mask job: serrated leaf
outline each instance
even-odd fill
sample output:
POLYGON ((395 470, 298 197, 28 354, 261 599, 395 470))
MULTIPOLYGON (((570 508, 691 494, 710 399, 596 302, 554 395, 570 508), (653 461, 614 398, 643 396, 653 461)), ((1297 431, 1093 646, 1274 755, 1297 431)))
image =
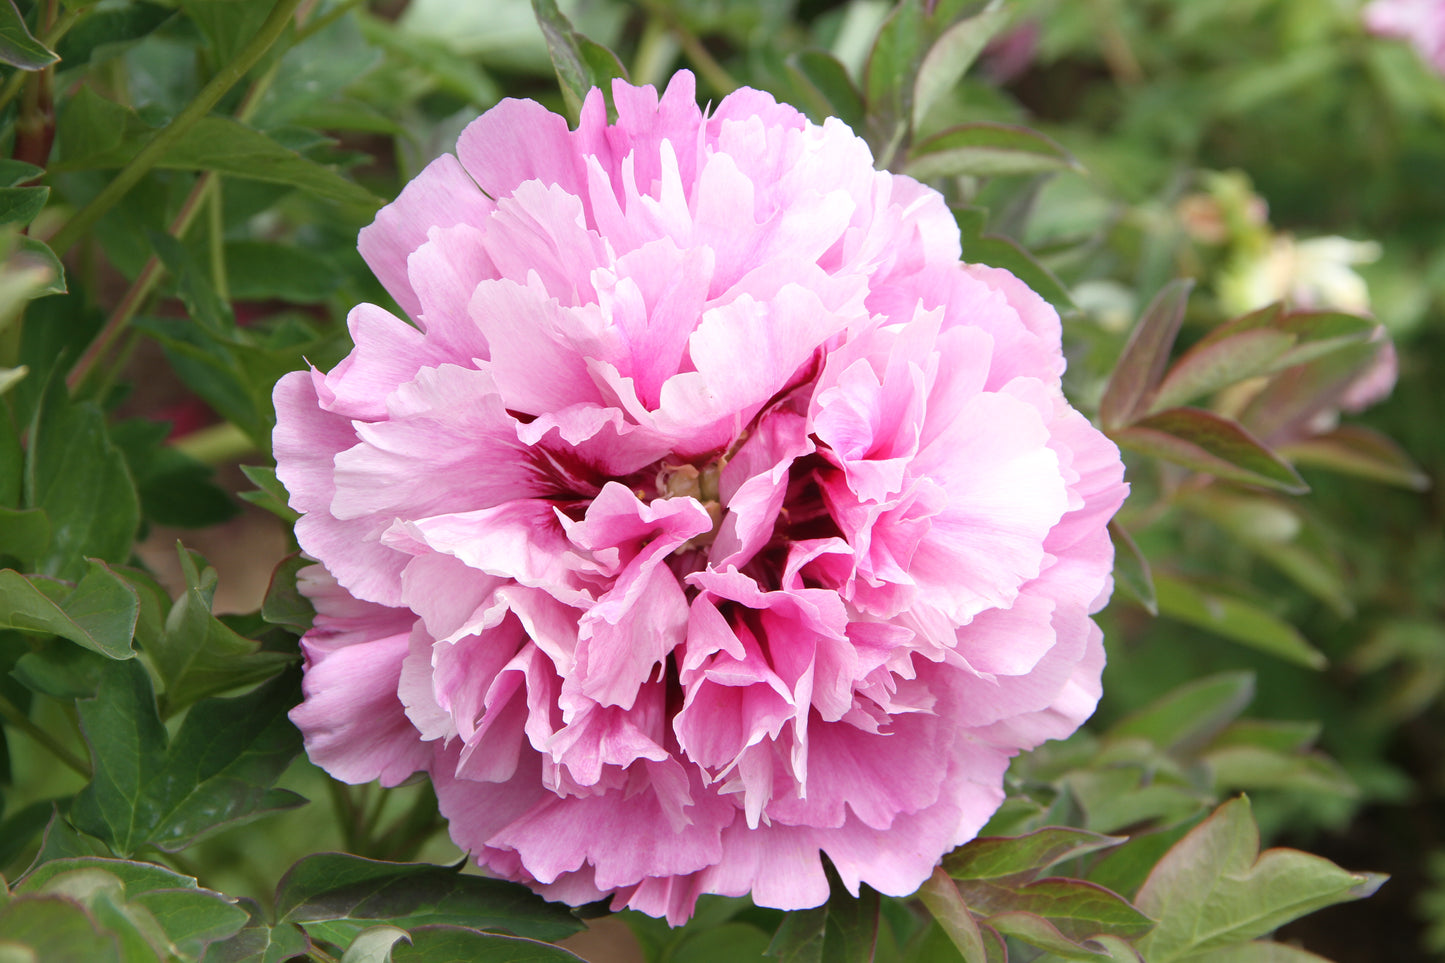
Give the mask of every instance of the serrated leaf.
POLYGON ((1111 520, 1107 526, 1114 549, 1114 582, 1123 588, 1152 615, 1158 616, 1158 606, 1150 565, 1131 535, 1115 520, 1111 520))
POLYGON ((589 91, 594 87, 601 88, 610 101, 610 81, 614 78, 627 79, 627 73, 615 54, 577 32, 558 8, 554 0, 532 0, 532 7, 546 44, 570 117, 575 120, 589 91))
POLYGON ((1308 492, 1308 486, 1291 466, 1272 452, 1238 423, 1217 414, 1197 408, 1174 408, 1151 415, 1112 433, 1111 437, 1122 447, 1227 480, 1297 494, 1308 492))
POLYGON ((1280 453, 1295 463, 1358 476, 1416 491, 1426 491, 1431 485, 1431 479, 1400 446, 1387 436, 1363 426, 1349 425, 1280 446, 1280 453))
POLYGON ((1144 412, 1148 395, 1158 383, 1165 370, 1186 309, 1188 297, 1193 285, 1193 279, 1177 279, 1165 285, 1147 307, 1136 326, 1109 379, 1100 401, 1099 411, 1101 422, 1106 429, 1117 429, 1129 424, 1144 412))
POLYGON ((853 82, 844 65, 828 52, 819 50, 804 50, 789 56, 785 63, 801 94, 799 107, 806 108, 815 121, 820 122, 828 116, 836 116, 855 131, 862 130, 865 119, 865 112, 861 93, 853 82))
POLYGON ((993 0, 981 11, 950 26, 930 47, 921 62, 914 81, 912 122, 915 128, 920 127, 933 104, 959 82, 989 42, 1007 21, 1009 13, 1000 0, 993 0))
POLYGON ((139 602, 134 590, 102 562, 87 560, 85 575, 73 589, 65 591, 59 602, 54 601, 36 582, 11 570, 0 570, 0 627, 29 632, 57 635, 111 659, 131 659, 134 654, 131 643, 137 620, 139 602))
POLYGON ((1236 672, 1212 676, 1178 687, 1149 705, 1114 724, 1106 733, 1111 739, 1144 738, 1167 752, 1184 755, 1198 751, 1240 715, 1253 699, 1255 688, 1254 674, 1249 672, 1236 672))
POLYGON ((37 71, 57 61, 58 56, 33 36, 13 0, 0 0, 0 61, 25 71, 37 71))
POLYGON ((408 929, 435 924, 466 926, 475 929, 499 929, 521 936, 558 940, 582 929, 583 924, 558 904, 548 903, 518 884, 464 874, 452 869, 424 864, 383 862, 336 852, 311 855, 292 866, 281 880, 276 895, 276 913, 281 922, 307 923, 342 920, 355 922, 357 932, 383 920, 408 929))
POLYGON ((1020 883, 1031 881, 1043 871, 1061 861, 1119 845, 1124 839, 1066 827, 1046 827, 1032 833, 1016 837, 980 837, 955 850, 943 859, 944 869, 955 879, 990 879, 1007 878, 1020 883))
POLYGON ((71 814, 78 827, 109 842, 115 851, 125 856, 147 845, 175 852, 215 830, 282 808, 290 808, 305 801, 292 793, 270 787, 301 750, 300 735, 285 715, 296 702, 297 673, 289 673, 239 698, 206 700, 194 706, 171 741, 158 717, 148 674, 136 661, 120 663, 102 679, 96 698, 77 703, 82 727, 90 749, 95 778, 76 799, 71 814))
POLYGON ((954 127, 919 142, 909 152, 905 173, 922 181, 961 176, 984 177, 1030 174, 1063 170, 1078 166, 1071 155, 1050 138, 1026 127, 988 122, 975 122, 954 127))
POLYGON ((1328 662, 1292 625, 1247 601, 1168 576, 1159 575, 1155 580, 1161 614, 1214 632, 1222 636, 1309 668, 1322 669, 1328 662))
POLYGON ((392 952, 392 963, 474 963, 480 959, 490 963, 577 963, 581 958, 562 948, 522 938, 489 934, 455 926, 424 926, 410 931, 410 942, 396 944, 392 952))
POLYGON ((43 508, 52 521, 52 541, 49 553, 38 564, 39 573, 67 578, 82 578, 88 571, 87 557, 120 564, 127 561, 139 520, 139 500, 122 453, 109 438, 103 413, 92 403, 80 403, 45 412, 32 432, 30 460, 31 494, 27 508, 43 508))
POLYGON ((1158 921, 1156 928, 1140 940, 1139 947, 1150 963, 1167 963, 1262 936, 1292 920, 1329 905, 1368 896, 1383 883, 1384 877, 1366 873, 1351 873, 1322 858, 1294 850, 1272 849, 1260 854, 1258 831, 1245 796, 1224 804, 1169 851, 1146 880, 1136 899, 1139 908, 1158 921))

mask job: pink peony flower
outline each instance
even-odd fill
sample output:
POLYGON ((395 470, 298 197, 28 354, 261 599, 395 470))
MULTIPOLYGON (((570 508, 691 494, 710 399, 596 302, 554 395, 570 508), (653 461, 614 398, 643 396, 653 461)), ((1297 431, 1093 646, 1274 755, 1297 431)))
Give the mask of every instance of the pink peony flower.
POLYGON ((1378 35, 1406 40, 1413 46, 1419 55, 1438 73, 1445 73, 1445 0, 1373 0, 1363 11, 1364 24, 1369 31, 1378 35))
POLYGON ((323 564, 302 581, 319 614, 306 639, 305 702, 292 713, 313 760, 343 781, 396 784, 418 769, 429 773, 453 839, 493 872, 575 905, 601 898, 681 922, 702 893, 743 894, 780 909, 817 906, 828 897, 824 852, 848 887, 911 894, 948 850, 972 838, 1003 800, 1002 775, 1015 752, 1072 733, 1095 708, 1104 653, 1091 613, 1109 596, 1112 553, 1105 525, 1126 494, 1117 450, 1063 399, 1059 317, 1007 271, 959 263, 960 235, 940 195, 908 178, 874 170, 867 146, 836 119, 819 126, 758 90, 738 90, 705 115, 684 72, 664 92, 615 84, 616 124, 594 89, 575 131, 536 103, 508 99, 477 120, 360 234, 360 251, 414 323, 363 304, 348 319, 356 349, 332 371, 288 374, 275 389, 277 472, 291 492, 301 546, 323 564))

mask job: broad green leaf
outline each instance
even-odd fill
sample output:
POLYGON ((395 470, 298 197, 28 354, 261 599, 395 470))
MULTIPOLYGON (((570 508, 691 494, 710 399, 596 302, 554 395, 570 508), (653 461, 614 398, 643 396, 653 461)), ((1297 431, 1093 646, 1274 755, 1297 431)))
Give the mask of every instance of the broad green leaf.
POLYGON ((12 188, 42 176, 45 172, 44 168, 22 161, 6 158, 0 158, 0 188, 12 188))
POLYGON ((212 63, 218 65, 230 62, 262 24, 274 4, 269 0, 179 0, 178 5, 185 13, 188 19, 198 27, 210 46, 212 63))
POLYGON ((141 419, 132 419, 112 426, 112 438, 125 454, 136 485, 144 516, 154 523, 181 528, 202 528, 229 520, 238 513, 239 508, 220 487, 212 483, 213 469, 165 441, 169 432, 168 424, 141 419))
POLYGON ((1009 13, 1000 0, 992 0, 982 11, 951 26, 929 47, 918 68, 913 90, 912 123, 915 129, 921 127, 929 110, 936 101, 954 87, 965 74, 988 43, 1007 21, 1009 13))
POLYGON ((1304 751, 1314 744, 1323 728, 1319 721, 1307 721, 1245 719, 1234 722, 1221 732, 1210 744, 1211 750, 1235 746, 1246 746, 1272 750, 1278 752, 1291 753, 1304 751))
POLYGON ((917 894, 939 925, 962 956, 965 963, 993 963, 997 960, 1007 961, 1007 952, 1000 957, 980 928, 958 885, 939 867, 923 885, 917 894))
POLYGON ((31 644, 32 650, 19 657, 10 675, 29 690, 67 701, 93 697, 111 659, 58 638, 31 644))
POLYGON ((1240 715, 1253 699, 1255 688, 1254 673, 1236 672, 1207 677, 1177 688, 1149 705, 1114 724, 1106 734, 1112 738, 1143 738, 1168 752, 1185 755, 1198 751, 1240 715))
MULTIPOLYGON (((671 951, 670 958, 699 963, 734 963, 739 960, 761 960, 770 945, 770 937, 757 927, 744 922, 727 922, 717 925, 696 928, 695 932, 688 933, 671 951)), ((864 945, 871 948, 871 942, 864 945)), ((830 959, 825 955, 822 960, 830 959)))
POLYGON ((83 66, 94 58, 100 62, 150 34, 177 13, 173 8, 143 0, 134 0, 124 6, 90 10, 64 37, 57 45, 57 52, 62 60, 62 68, 67 70, 83 66))
POLYGON ((1151 415, 1128 426, 1114 431, 1111 436, 1120 446, 1226 480, 1298 494, 1308 491, 1308 487, 1293 468, 1266 447, 1236 422, 1211 412, 1195 408, 1175 408, 1151 415))
POLYGON ((1030 174, 1062 170, 1077 166, 1071 155, 1048 137, 1025 127, 987 122, 975 122, 954 127, 919 142, 910 150, 905 170, 908 175, 924 181, 961 176, 984 177, 1030 174))
POLYGON ((1302 312, 1284 313, 1277 303, 1226 323, 1195 344, 1172 367, 1159 386, 1148 410, 1158 411, 1183 404, 1237 382, 1315 360, 1347 346, 1368 340, 1378 329, 1378 323, 1358 316, 1332 312, 1302 312))
POLYGON ((390 963, 392 948, 400 941, 409 939, 407 932, 403 929, 387 925, 381 925, 365 930, 356 937, 347 948, 340 963, 390 963))
POLYGON ((1135 894, 1163 855, 1208 814, 1200 811, 1196 816, 1176 825, 1151 832, 1137 832, 1132 834, 1129 841, 1106 854, 1087 874, 1090 880, 1128 898, 1135 894))
POLYGON ((41 509, 19 510, 0 506, 0 557, 8 556, 19 561, 19 567, 28 570, 37 567, 39 559, 47 553, 51 540, 51 527, 48 515, 41 509))
POLYGON ((493 963, 575 963, 582 958, 562 948, 528 939, 490 934, 455 926, 423 926, 410 931, 410 942, 396 944, 392 952, 392 963, 472 963, 481 960, 493 963))
POLYGON ((315 614, 315 610, 310 600, 301 593, 297 585, 297 577, 300 571, 317 563, 303 557, 299 552, 286 557, 275 568, 262 605, 261 614, 265 621, 291 629, 300 634, 310 630, 315 614))
POLYGON ((1033 881, 1043 870, 1062 861, 1119 845, 1123 839, 1065 827, 1047 827, 1032 833, 1014 838, 980 837, 953 851, 943 861, 944 868, 955 880, 1008 878, 1021 882, 1033 881))
POLYGON ((1309 437, 1280 446, 1280 453, 1295 463, 1358 476, 1416 491, 1424 491, 1431 486, 1431 479, 1400 446, 1386 436, 1364 426, 1346 425, 1329 432, 1309 437))
POLYGON ((0 946, 11 946, 30 951, 37 963, 130 963, 121 957, 119 944, 114 936, 101 931, 92 915, 72 900, 58 896, 28 896, 15 898, 0 907, 0 946))
POLYGON ((289 494, 277 478, 273 466, 241 466, 241 470, 252 483, 257 486, 257 491, 239 492, 237 496, 266 510, 290 523, 301 516, 288 506, 289 494))
POLYGON ((168 740, 156 710, 149 678, 138 662, 121 663, 103 679, 96 698, 78 703, 82 727, 90 745, 95 779, 76 799, 71 815, 81 829, 108 841, 120 855, 134 853, 146 844, 173 852, 220 828, 303 802, 295 794, 270 787, 301 750, 299 733, 285 715, 296 702, 296 675, 292 672, 236 699, 209 699, 193 707, 173 740, 168 740))
POLYGON ((1214 749, 1202 755, 1201 760, 1213 772, 1216 788, 1226 791, 1285 790, 1295 793, 1320 793, 1347 798, 1358 796, 1360 790, 1339 765, 1321 754, 1313 753, 1286 752, 1263 747, 1238 745, 1214 749))
POLYGON ((55 62, 60 58, 32 35, 13 0, 0 0, 0 61, 25 71, 37 71, 55 62))
POLYGON ((281 924, 273 927, 267 923, 266 914, 254 900, 242 899, 236 903, 249 915, 245 925, 228 938, 209 944, 201 963, 284 963, 311 951, 311 943, 304 930, 293 924, 281 924))
POLYGON ((1167 963, 1262 936, 1299 917, 1329 905, 1368 896, 1383 883, 1384 877, 1367 873, 1351 873, 1322 858, 1294 850, 1272 849, 1260 854, 1258 831, 1247 799, 1242 796, 1223 805, 1168 852, 1147 879, 1136 900, 1138 907, 1158 921, 1155 929, 1140 940, 1139 946, 1150 963, 1167 963))
POLYGON ((1122 587, 1152 615, 1158 615, 1158 605, 1150 565, 1130 534, 1115 520, 1110 520, 1108 528, 1115 554, 1114 575, 1115 583, 1122 587))
POLYGON ((1140 766, 1120 766, 1115 768, 1076 771, 1069 774, 1065 782, 1085 814, 1085 826, 1094 832, 1113 833, 1143 825, 1169 824, 1190 817, 1202 807, 1204 794, 1197 788, 1183 784, 1177 779, 1164 779, 1140 766))
POLYGON ((52 548, 37 568, 42 574, 79 579, 88 572, 87 557, 114 563, 127 562, 139 520, 139 501, 123 455, 108 437, 104 414, 92 403, 80 403, 45 412, 32 432, 29 470, 31 479, 29 503, 24 507, 44 509, 52 521, 52 548))
POLYGON ((1034 913, 1018 911, 993 914, 987 920, 988 925, 1005 936, 1053 953, 1066 959, 1094 961, 1094 963, 1108 963, 1117 958, 1101 946, 1096 949, 1090 946, 1090 940, 1079 941, 1067 937, 1050 921, 1034 913))
MULTIPOLYGON (((88 559, 85 576, 57 602, 31 579, 11 570, 0 570, 0 627, 60 636, 111 659, 130 659, 134 654, 131 644, 137 620, 139 602, 134 589, 103 563, 88 559)), ((47 587, 54 590, 54 582, 47 587)))
POLYGON ((172 944, 188 956, 199 957, 209 945, 232 936, 242 928, 249 918, 246 911, 219 893, 191 888, 156 890, 131 895, 129 903, 145 907, 159 924, 172 944))
POLYGON ((611 51, 577 32, 558 8, 555 0, 532 0, 533 10, 544 37, 569 115, 575 121, 589 91, 594 87, 601 88, 610 101, 610 82, 613 78, 628 79, 626 70, 611 51))
POLYGON ((1227 638, 1312 669, 1322 669, 1326 664, 1325 656, 1308 643, 1294 626, 1249 602, 1169 576, 1159 575, 1155 579, 1161 614, 1209 630, 1227 638))
POLYGON ((829 53, 819 50, 804 50, 789 56, 786 65, 798 91, 801 108, 805 109, 815 121, 820 123, 828 116, 837 117, 855 131, 862 130, 865 118, 862 96, 848 74, 845 66, 829 53))
MULTIPOLYGON (((0 866, 8 866, 22 855, 34 839, 42 833, 54 811, 54 803, 49 800, 41 800, 19 809, 0 821, 0 866)), ((0 877, 0 905, 4 902, 5 883, 0 877)))
MULTIPOLYGON (((28 872, 34 872, 50 861, 74 857, 108 857, 111 851, 102 841, 77 830, 64 818, 57 806, 53 811, 42 837, 41 846, 28 872)), ((59 800, 55 803, 68 802, 68 800, 59 800)))
POLYGON ((198 880, 154 863, 141 861, 89 856, 55 858, 37 866, 26 875, 16 888, 16 892, 37 893, 46 891, 53 879, 61 875, 81 870, 100 870, 114 877, 122 883, 129 894, 134 895, 159 889, 198 889, 198 880))
MULTIPOLYGON (((23 227, 30 224, 45 206, 50 191, 49 187, 0 187, 0 226, 15 225, 23 227)), ((0 3, 1 10, 4 3, 0 3)))
POLYGON ((382 921, 407 928, 436 924, 503 930, 517 935, 549 940, 560 939, 583 928, 579 920, 558 904, 548 903, 518 884, 459 873, 455 870, 426 864, 382 862, 336 852, 311 855, 292 866, 281 880, 276 895, 276 913, 281 922, 308 923, 330 921, 353 921, 357 932, 382 921))
POLYGON ((1149 930, 1153 923, 1149 917, 1114 892, 1087 880, 1048 878, 1020 886, 1003 885, 998 881, 958 881, 958 888, 971 910, 991 923, 992 915, 1002 913, 1030 913, 1047 919, 1061 933, 1071 940, 1081 940, 1100 933, 1108 933, 1131 938, 1149 930))
POLYGON ((1164 373, 1185 312, 1188 297, 1193 285, 1192 279, 1177 279, 1164 286, 1146 309, 1115 366, 1100 401, 1099 414, 1105 429, 1115 429, 1128 425, 1144 412, 1148 395, 1155 387, 1164 373))
MULTIPOLYGON (((66 293, 68 289, 64 267, 51 248, 43 241, 27 234, 17 238, 17 250, 23 257, 28 266, 28 270, 36 280, 28 296, 33 298, 66 293)), ((12 254, 12 264, 16 261, 16 257, 12 254)))
POLYGON ((227 278, 231 295, 234 299, 264 300, 273 298, 299 304, 322 302, 334 296, 345 277, 332 260, 312 250, 295 245, 246 240, 229 242, 225 246, 227 278))
POLYGON ((187 588, 174 602, 166 618, 164 631, 147 650, 164 684, 164 712, 168 716, 200 699, 269 678, 296 659, 291 653, 264 651, 259 642, 242 636, 210 613, 217 580, 215 571, 178 546, 178 552, 187 588))
POLYGON ((1327 959, 1297 947, 1270 941, 1252 941, 1189 956, 1189 963, 1331 963, 1327 959))

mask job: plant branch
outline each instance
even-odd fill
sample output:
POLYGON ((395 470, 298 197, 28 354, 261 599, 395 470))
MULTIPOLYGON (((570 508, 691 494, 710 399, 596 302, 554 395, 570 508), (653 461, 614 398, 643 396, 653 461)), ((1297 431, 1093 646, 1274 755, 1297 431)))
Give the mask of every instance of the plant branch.
POLYGON ((208 114, 220 100, 268 51, 292 21, 292 16, 303 0, 279 0, 255 35, 233 60, 224 65, 188 105, 165 127, 156 134, 100 193, 65 223, 49 242, 56 255, 62 256, 106 213, 159 162, 187 131, 208 114))
POLYGON ((45 748, 63 764, 88 780, 92 778, 93 773, 89 764, 74 754, 48 733, 42 729, 13 703, 4 696, 0 694, 0 716, 20 731, 45 748))

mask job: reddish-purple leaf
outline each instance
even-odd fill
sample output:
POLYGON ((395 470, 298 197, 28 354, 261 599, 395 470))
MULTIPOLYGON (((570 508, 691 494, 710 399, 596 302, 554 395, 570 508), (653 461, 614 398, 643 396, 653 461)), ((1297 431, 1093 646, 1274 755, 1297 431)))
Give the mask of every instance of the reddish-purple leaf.
POLYGON ((1287 354, 1296 343, 1295 336, 1279 330, 1257 328, 1237 332, 1225 338, 1195 345, 1173 365, 1151 397, 1148 410, 1157 411, 1181 405, 1230 385, 1275 369, 1276 362, 1287 354))
POLYGON ((1183 319, 1189 293, 1193 285, 1192 279, 1176 279, 1165 286, 1146 309, 1115 367, 1101 399, 1099 413, 1105 429, 1119 428, 1130 423, 1144 411, 1147 396, 1158 383, 1165 370, 1172 347, 1183 319))
POLYGON ((1007 912, 990 917, 987 922, 989 926, 1004 934, 1022 942, 1069 959, 1095 961, 1099 963, 1112 963, 1141 959, 1126 943, 1116 943, 1113 950, 1090 939, 1076 940, 1065 935, 1050 921, 1034 913, 1022 912, 1007 912), (1120 951, 1129 955, 1116 955, 1120 951))
POLYGON ((1048 919, 1058 931, 1071 939, 1082 940, 1103 932, 1130 938, 1146 932, 1153 927, 1153 920, 1116 893, 1097 884, 1079 879, 1047 878, 1026 885, 1015 887, 984 881, 959 881, 957 888, 967 906, 987 921, 1002 913, 1032 913, 1048 919))
POLYGON ((1174 408, 1152 415, 1113 433, 1112 437, 1120 446, 1224 479, 1299 494, 1308 491, 1308 486, 1292 467, 1272 452, 1236 422, 1211 412, 1194 408, 1174 408))
POLYGON ((1281 450, 1292 460, 1303 464, 1360 476, 1418 491, 1430 488, 1430 478, 1392 439, 1371 429, 1359 426, 1344 426, 1327 433, 1282 446, 1281 450))

